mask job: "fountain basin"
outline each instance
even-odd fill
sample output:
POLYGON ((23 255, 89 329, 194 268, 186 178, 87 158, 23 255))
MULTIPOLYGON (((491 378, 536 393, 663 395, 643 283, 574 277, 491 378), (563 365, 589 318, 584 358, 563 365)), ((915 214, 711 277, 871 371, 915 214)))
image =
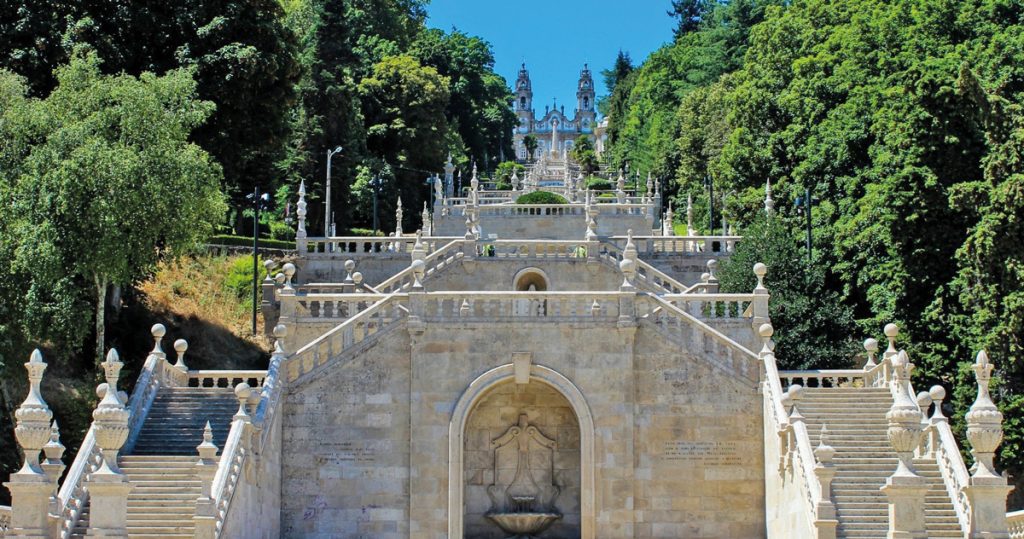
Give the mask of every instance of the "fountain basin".
POLYGON ((546 530, 549 526, 562 517, 562 515, 555 513, 533 512, 517 512, 513 513, 489 513, 484 515, 505 532, 512 534, 512 538, 529 538, 546 530))

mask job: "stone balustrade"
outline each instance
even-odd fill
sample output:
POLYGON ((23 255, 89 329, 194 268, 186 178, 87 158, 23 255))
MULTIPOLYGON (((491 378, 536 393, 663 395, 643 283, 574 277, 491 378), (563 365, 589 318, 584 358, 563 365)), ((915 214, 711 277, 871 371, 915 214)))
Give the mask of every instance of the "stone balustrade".
MULTIPOLYGON (((463 257, 462 249, 464 240, 456 239, 435 250, 423 259, 424 280, 450 266, 463 257)), ((385 294, 407 291, 412 288, 416 279, 414 267, 410 266, 386 280, 375 287, 376 293, 385 294)))
POLYGON ((347 319, 359 313, 383 298, 380 294, 370 293, 321 293, 281 297, 284 303, 295 303, 294 308, 289 310, 294 320, 300 322, 315 322, 347 319))
POLYGON ((870 387, 866 382, 867 376, 864 370, 858 369, 826 369, 822 370, 791 370, 778 372, 782 385, 786 386, 795 385, 812 388, 870 387))
POLYGON ((606 321, 617 320, 621 314, 620 299, 627 294, 616 292, 432 292, 423 294, 422 318, 426 321, 444 322, 449 321, 503 322, 513 319, 541 319, 547 321, 596 320, 606 321))
POLYGON ((261 387, 267 375, 267 371, 257 370, 189 370, 188 375, 188 387, 215 388, 231 388, 240 383, 246 383, 253 388, 261 387))
POLYGON ((0 538, 5 537, 10 527, 11 519, 11 513, 12 511, 10 506, 0 506, 0 538))
MULTIPOLYGON (((348 258, 354 258, 411 252, 417 241, 415 236, 389 237, 354 237, 312 237, 304 239, 307 249, 304 254, 300 249, 300 254, 312 258, 327 256, 334 256, 348 258)), ((433 236, 422 239, 423 243, 428 253, 432 252, 437 248, 453 240, 461 238, 433 236)))
POLYGON ((586 258, 585 242, 579 241, 535 240, 496 240, 481 243, 480 251, 483 257, 506 258, 547 259, 586 258))
POLYGON ((674 294, 662 296, 666 301, 699 318, 706 319, 748 319, 753 317, 751 306, 758 298, 752 294, 701 293, 703 294, 674 294))
MULTIPOLYGON (((634 236, 633 241, 640 256, 676 255, 681 254, 699 254, 725 256, 734 252, 736 245, 742 240, 741 236, 712 236, 634 236)), ((615 236, 605 240, 606 243, 613 245, 620 249, 624 247, 627 239, 625 236, 615 236)))
POLYGON ((1011 539, 1024 539, 1024 510, 1018 511, 1007 513, 1007 518, 1009 529, 1009 535, 1011 539))

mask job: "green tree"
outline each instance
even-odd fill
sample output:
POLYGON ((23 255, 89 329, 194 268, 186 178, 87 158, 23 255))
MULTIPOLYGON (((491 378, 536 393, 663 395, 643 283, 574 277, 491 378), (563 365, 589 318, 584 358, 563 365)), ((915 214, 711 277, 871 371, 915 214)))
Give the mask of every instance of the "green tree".
POLYGON ((673 30, 676 38, 691 32, 697 31, 701 25, 713 8, 713 1, 705 0, 671 0, 671 8, 667 13, 672 17, 678 20, 677 27, 673 30))
POLYGON ((505 161, 497 166, 494 177, 496 185, 496 189, 503 190, 508 190, 512 189, 512 177, 514 173, 518 177, 521 182, 524 179, 525 167, 513 161, 505 161))
POLYGON ((855 323, 852 310, 835 290, 827 274, 819 263, 809 263, 799 240, 781 218, 767 219, 762 216, 744 231, 744 238, 730 258, 723 263, 720 272, 720 286, 724 293, 749 293, 757 284, 752 269, 757 262, 765 263, 769 269, 764 281, 770 293, 770 313, 775 332, 773 339, 777 342, 777 355, 781 369, 836 368, 851 368, 856 345, 854 338, 855 323))
MULTIPOLYGON (((611 114, 612 104, 611 98, 616 95, 615 90, 619 82, 625 80, 634 69, 632 61, 628 52, 624 52, 620 49, 612 68, 605 70, 601 72, 607 92, 607 95, 599 97, 597 104, 600 114, 607 116, 611 114)), ((620 99, 627 94, 618 93, 620 99)), ((617 108, 621 109, 621 104, 617 108)))
POLYGON ((532 160, 538 147, 539 143, 535 135, 529 134, 524 137, 523 142, 528 154, 528 160, 532 160))
POLYGON ((225 209, 218 185, 222 171, 206 152, 189 141, 190 134, 212 113, 213 104, 196 99, 196 84, 187 70, 176 70, 159 77, 152 74, 103 76, 95 54, 79 54, 57 72, 57 86, 45 100, 26 99, 11 109, 13 116, 2 123, 12 138, 4 143, 15 146, 3 154, 19 156, 21 161, 3 177, 4 191, 10 196, 12 216, 5 224, 15 243, 13 265, 33 278, 33 285, 45 287, 74 275, 90 285, 95 294, 96 360, 101 361, 104 354, 104 309, 109 286, 130 284, 152 268, 161 256, 181 252, 208 234, 225 209))
POLYGON ((593 143, 589 136, 583 135, 577 138, 570 152, 570 157, 580 165, 581 173, 585 176, 591 176, 598 168, 598 160, 593 143))

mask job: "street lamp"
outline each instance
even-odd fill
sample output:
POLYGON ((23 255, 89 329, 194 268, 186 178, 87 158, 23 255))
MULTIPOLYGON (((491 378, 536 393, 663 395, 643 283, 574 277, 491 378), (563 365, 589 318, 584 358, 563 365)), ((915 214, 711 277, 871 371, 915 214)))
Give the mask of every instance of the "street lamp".
POLYGON ((819 201, 816 197, 812 197, 810 188, 806 187, 804 196, 798 197, 794 202, 794 206, 798 215, 802 215, 805 217, 806 235, 806 243, 808 262, 812 263, 812 250, 813 246, 812 231, 812 208, 813 204, 817 204, 819 201))
POLYGON ((331 212, 331 162, 334 155, 342 151, 342 147, 338 145, 335 149, 327 151, 326 178, 326 202, 324 222, 324 237, 328 237, 333 236, 335 232, 333 216, 331 212))
POLYGON ((384 179, 390 172, 390 167, 386 162, 379 175, 370 180, 369 184, 373 194, 373 232, 375 236, 378 229, 378 196, 381 188, 384 184, 384 179))
MULTIPOLYGON (((429 208, 430 208, 429 214, 430 224, 431 233, 433 234, 433 219, 434 197, 435 192, 434 188, 434 184, 441 179, 435 175, 433 176, 429 176, 426 181, 426 185, 428 186, 428 195, 430 202, 429 208)), ((424 227, 427 223, 423 223, 424 227)))
POLYGON ((268 193, 260 194, 259 186, 256 186, 253 192, 246 197, 254 207, 253 232, 253 278, 252 301, 252 332, 254 336, 257 334, 257 317, 259 284, 258 265, 259 239, 259 224, 260 210, 265 209, 269 207, 270 197, 268 193))

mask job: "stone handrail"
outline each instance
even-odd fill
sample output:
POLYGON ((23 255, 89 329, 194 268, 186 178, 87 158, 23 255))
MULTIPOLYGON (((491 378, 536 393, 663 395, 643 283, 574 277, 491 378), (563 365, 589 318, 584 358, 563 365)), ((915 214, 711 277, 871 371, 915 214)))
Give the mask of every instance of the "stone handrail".
MULTIPOLYGON (((463 257, 463 252, 456 252, 449 256, 447 255, 457 248, 461 248, 463 244, 463 239, 455 239, 440 247, 424 258, 424 280, 446 268, 463 257)), ((405 291, 412 287, 415 281, 414 267, 410 266, 386 280, 376 286, 376 292, 388 294, 405 291)))
MULTIPOLYGON (((637 281, 646 291, 656 293, 682 294, 690 292, 703 283, 688 287, 640 258, 635 261, 637 281)), ((602 243, 603 252, 601 257, 616 266, 623 257, 622 247, 614 243, 602 243)))
MULTIPOLYGON (((805 502, 804 513, 809 517, 808 528, 816 533, 817 508, 823 496, 821 485, 814 472, 815 459, 808 432, 803 421, 791 421, 783 401, 782 379, 778 370, 775 354, 766 347, 759 355, 764 369, 763 392, 768 415, 767 420, 771 421, 773 429, 778 433, 779 456, 792 465, 805 502), (785 458, 792 454, 792 459, 785 458)), ((785 466, 780 462, 779 473, 785 473, 785 466)))
POLYGON ((161 385, 165 383, 161 376, 163 369, 169 365, 160 357, 154 354, 149 354, 127 404, 131 414, 128 424, 130 435, 121 450, 127 454, 134 446, 138 434, 161 385))
POLYGON ((262 386, 268 372, 261 370, 188 370, 188 387, 211 388, 233 388, 239 383, 245 382, 253 388, 258 388, 262 386))
POLYGON ((391 294, 304 346, 287 359, 283 366, 286 370, 288 380, 293 381, 322 365, 340 353, 359 349, 359 345, 366 343, 374 336, 388 329, 400 320, 406 318, 408 314, 407 306, 408 294, 391 294))
MULTIPOLYGON (((742 236, 733 236, 696 235, 692 236, 634 236, 633 240, 639 255, 672 254, 704 254, 727 255, 733 252, 736 245, 742 240, 742 236), (718 249, 713 249, 717 243, 718 249)), ((607 242, 615 245, 620 249, 624 246, 627 240, 626 236, 615 236, 608 238, 607 242)))
POLYGON ((10 528, 11 519, 12 511, 10 506, 0 506, 0 538, 5 537, 10 528))
POLYGON ((639 319, 650 323, 660 332, 679 343, 688 346, 693 344, 693 340, 699 335, 709 338, 715 346, 722 347, 722 350, 714 351, 707 359, 733 377, 738 375, 753 381, 758 380, 757 364, 758 356, 742 345, 689 313, 670 303, 660 296, 648 293, 638 293, 636 305, 637 315, 639 319))
POLYGON ((1006 515, 1009 528, 1009 535, 1011 539, 1024 539, 1024 510, 1007 513, 1006 515))
POLYGON ((551 240, 496 240, 482 243, 483 257, 508 258, 527 258, 534 259, 557 258, 586 258, 585 250, 581 251, 579 247, 585 247, 585 242, 579 241, 551 240), (487 246, 493 246, 493 250, 488 251, 487 246))
POLYGON ((382 295, 374 293, 318 293, 312 294, 289 296, 283 296, 281 300, 289 302, 293 301, 297 304, 291 312, 294 319, 307 322, 318 322, 347 319, 357 314, 371 305, 382 299, 382 295))
POLYGON ((953 433, 948 422, 944 420, 931 423, 925 430, 925 439, 929 445, 928 454, 934 457, 939 469, 948 494, 954 506, 962 530, 970 530, 971 509, 966 489, 970 483, 970 476, 953 433))
POLYGON ((239 480, 242 474, 245 459, 249 452, 245 446, 247 437, 245 433, 249 425, 244 419, 236 419, 232 422, 226 442, 219 459, 217 470, 212 483, 211 496, 214 502, 216 524, 215 528, 217 537, 221 533, 239 480))
POLYGON ((625 294, 617 292, 471 292, 431 292, 422 294, 422 312, 412 311, 430 321, 473 320, 477 321, 496 322, 512 319, 533 318, 548 320, 617 320, 620 314, 620 300, 625 294))

